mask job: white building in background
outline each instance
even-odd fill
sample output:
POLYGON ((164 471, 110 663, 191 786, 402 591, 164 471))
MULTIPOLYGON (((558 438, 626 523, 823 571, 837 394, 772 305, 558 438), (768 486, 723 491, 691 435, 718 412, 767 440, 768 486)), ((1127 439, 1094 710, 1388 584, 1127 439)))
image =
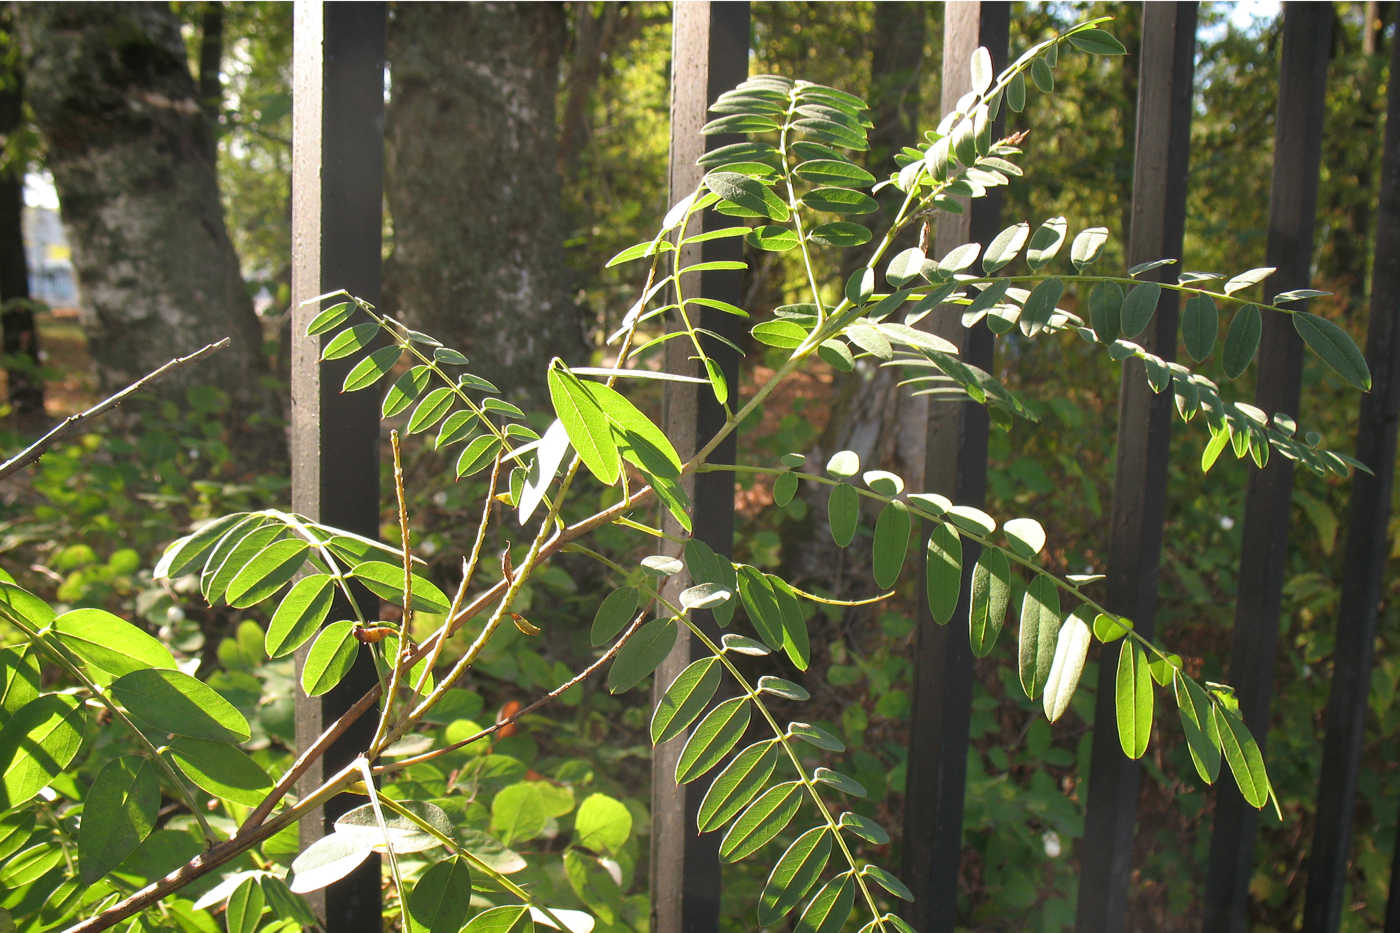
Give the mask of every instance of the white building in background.
POLYGON ((72 308, 78 305, 77 291, 70 251, 57 211, 44 206, 26 206, 23 211, 22 223, 29 277, 30 297, 54 308, 72 308))

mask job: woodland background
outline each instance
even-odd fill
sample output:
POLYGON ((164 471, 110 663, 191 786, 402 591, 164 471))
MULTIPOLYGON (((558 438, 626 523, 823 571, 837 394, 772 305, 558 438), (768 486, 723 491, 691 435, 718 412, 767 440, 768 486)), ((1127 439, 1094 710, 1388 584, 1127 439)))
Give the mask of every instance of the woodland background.
MULTIPOLYGON (((9 408, 4 447, 17 450, 36 429, 180 354, 228 334, 233 347, 124 409, 0 489, 0 561, 26 586, 59 604, 108 608, 205 655, 207 675, 236 690, 253 662, 220 639, 251 624, 234 611, 202 609, 155 586, 149 572, 163 546, 203 516, 284 502, 290 275, 291 4, 13 4, 2 12, 0 277, 9 408), (28 304, 19 234, 24 174, 47 171, 57 189, 83 295, 78 318, 28 304)), ((597 357, 636 285, 602 264, 645 233, 665 209, 670 13, 666 3, 592 4, 405 4, 392 9, 388 35, 385 310, 467 352, 477 372, 538 407, 547 360, 597 357)), ((1072 714, 1052 730, 1022 698, 1009 667, 989 658, 974 703, 960 916, 973 928, 1057 929, 1071 922, 1096 675, 1087 671, 1072 714)), ((1050 564, 1068 573, 1103 567, 1113 452, 1117 368, 1082 343, 1030 349, 1006 336, 997 376, 1036 404, 1041 420, 992 431, 989 511, 1038 515, 1063 543, 1050 564)), ((1257 929, 1290 929, 1302 909, 1301 861, 1310 837, 1341 556, 1337 540, 1345 483, 1300 481, 1268 757, 1286 819, 1266 815, 1255 882, 1257 929)), ((1007 130, 1027 128, 1027 176, 1008 189, 1006 222, 1066 215, 1071 229, 1101 222, 1120 236, 1128 221, 1140 8, 1130 4, 1015 4, 1012 52, 1086 17, 1111 13, 1127 59, 1078 58, 1064 62, 1057 95, 1034 98, 1007 130)), ((1225 270, 1263 265, 1279 39, 1277 19, 1209 2, 1201 6, 1185 260, 1189 268, 1225 270)), ((887 173, 891 152, 936 122, 942 10, 938 4, 754 3, 751 68, 839 86, 873 103, 872 172, 887 173)), ((1335 293, 1314 308, 1357 336, 1364 330, 1393 3, 1336 3, 1313 286, 1335 293)), ((1158 623, 1161 640, 1182 652, 1192 673, 1223 680, 1246 465, 1224 463, 1204 482, 1191 427, 1176 430, 1158 623)), ((911 601, 827 616, 808 682, 825 722, 854 750, 850 765, 886 816, 899 813, 910 684, 911 601)), ((1201 892, 1213 795, 1199 786, 1173 729, 1153 736, 1140 803, 1133 910, 1145 929, 1166 929, 1201 892)), ((1396 823, 1398 653, 1394 574, 1383 608, 1360 793, 1349 930, 1380 926, 1396 823)), ((853 447, 871 467, 899 459, 880 413, 890 411, 893 386, 876 378, 837 381, 818 371, 742 434, 741 449, 816 455, 853 447)), ((646 712, 593 686, 506 739, 526 760, 578 761, 611 775, 617 793, 642 813, 647 795, 646 712)), ((583 630, 601 587, 590 569, 547 571, 522 610, 556 637, 543 650, 498 648, 482 666, 487 709, 531 696, 588 653, 583 630)), ((865 556, 823 545, 803 499, 753 517, 772 496, 760 482, 738 489, 737 558, 781 559, 788 577, 846 595, 871 592, 865 556)), ((440 482, 445 463, 425 453, 407 463, 418 552, 451 567, 468 544, 475 486, 440 482)), ((1354 434, 1355 400, 1309 369, 1306 419, 1335 439, 1354 434)), ((752 253, 746 307, 781 305, 798 267, 778 253, 752 253)), ((729 872, 726 901, 750 905, 762 875, 729 872)), ((268 756, 291 718, 267 712, 268 756)))

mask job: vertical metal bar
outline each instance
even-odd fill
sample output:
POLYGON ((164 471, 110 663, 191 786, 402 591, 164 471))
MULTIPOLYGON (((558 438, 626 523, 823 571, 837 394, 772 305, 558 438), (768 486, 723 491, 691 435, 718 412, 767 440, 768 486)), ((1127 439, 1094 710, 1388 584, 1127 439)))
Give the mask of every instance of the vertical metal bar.
MULTIPOLYGON (((976 547, 965 544, 962 594, 952 621, 944 627, 934 622, 924 601, 920 601, 905 797, 903 877, 917 896, 907 915, 915 929, 928 933, 954 930, 974 664, 969 645, 967 625, 971 570, 978 556, 976 547)), ((989 416, 983 406, 968 402, 909 407, 912 421, 905 429, 924 436, 923 488, 949 495, 961 504, 980 505, 985 499, 989 416)), ((1011 4, 998 2, 949 3, 945 9, 941 106, 946 113, 970 87, 969 59, 979 46, 987 47, 996 70, 1006 67, 1011 4)), ((995 194, 973 201, 961 215, 941 215, 935 237, 935 254, 940 255, 966 241, 988 242, 995 234, 1001 216, 1001 197, 995 194)), ((994 353, 992 333, 982 325, 964 330, 956 314, 935 314, 934 332, 960 346, 963 359, 990 371, 994 353)), ((992 136, 1002 132, 999 121, 992 136)))
MULTIPOLYGON (((700 135, 710 101, 747 77, 749 38, 749 3, 676 3, 673 22, 670 190, 672 203, 695 189, 704 173, 695 163, 703 152, 736 139, 700 135)), ((654 748, 652 773, 651 926, 652 933, 711 933, 719 928, 720 886, 717 833, 701 836, 693 829, 705 782, 677 786, 673 774, 684 740, 678 737, 654 748)), ((707 386, 666 384, 662 425, 683 458, 695 452, 724 423, 725 415, 707 386)), ((727 473, 707 473, 686 484, 693 503, 693 536, 725 555, 733 548, 733 480, 727 473)), ((685 277, 686 293, 742 304, 742 272, 708 271, 685 277)), ((655 672, 653 704, 676 675, 698 655, 699 644, 682 628, 673 651, 655 672)), ((742 258, 739 240, 721 239, 685 248, 682 263, 742 258)), ((739 318, 705 308, 700 325, 734 340, 743 339, 739 318)), ((702 375, 688 345, 677 339, 667 344, 667 370, 702 375)), ((738 391, 738 357, 717 342, 706 349, 717 360, 732 391, 738 391)), ((685 573, 669 577, 662 593, 674 601, 688 583, 685 573)), ((717 462, 733 462, 736 449, 733 434, 712 455, 717 462)), ((662 528, 678 537, 685 532, 667 515, 662 528)), ((709 613, 695 613, 696 622, 713 629, 709 613)))
MULTIPOLYGON (((1367 353, 1373 380, 1372 390, 1361 398, 1355 456, 1375 472, 1353 476, 1347 532, 1345 570, 1338 610, 1332 675, 1314 835, 1308 859, 1308 881, 1302 928, 1309 933, 1336 932, 1340 922, 1369 689, 1381 586, 1388 552, 1387 532, 1396 457, 1397 427, 1400 422, 1400 267, 1400 88, 1392 86, 1388 94, 1386 129, 1377 220, 1367 353)), ((1391 74, 1400 74, 1400 42, 1391 41, 1391 74)))
MULTIPOLYGON (((1169 4, 1146 3, 1144 7, 1139 71, 1133 185, 1127 258, 1130 265, 1163 257, 1179 257, 1183 246, 1197 8, 1195 3, 1169 4)), ((1132 619, 1137 630, 1149 636, 1154 627, 1163 526, 1172 399, 1170 392, 1152 393, 1140 360, 1128 359, 1122 370, 1107 584, 1109 608, 1132 619)), ((1084 933, 1122 929, 1125 917, 1140 767, 1124 756, 1114 728, 1114 684, 1119 644, 1107 646, 1101 654, 1084 839, 1080 849, 1081 866, 1076 925, 1084 933)), ((1178 304, 1176 293, 1163 294, 1150 329, 1140 340, 1145 349, 1169 361, 1176 357, 1178 304)), ((1160 281, 1174 281, 1178 269, 1169 265, 1150 274, 1160 281)))
MULTIPOLYGON (((1328 62, 1333 16, 1332 4, 1291 2, 1284 5, 1283 43, 1266 263, 1278 269, 1266 285, 1271 293, 1309 285, 1328 62)), ((1273 456, 1264 470, 1253 472, 1248 483, 1230 673, 1244 719, 1262 749, 1267 735, 1283 578, 1287 556, 1293 466, 1286 457, 1273 456)), ((1221 778, 1206 891, 1204 929, 1212 933, 1246 930, 1246 911, 1259 814, 1241 799, 1232 781, 1221 778)), ((1298 413, 1302 345, 1288 318, 1273 313, 1264 317, 1255 404, 1268 412, 1298 413)))
MULTIPOLYGON (((378 536, 378 405, 370 393, 341 394, 339 390, 352 359, 321 365, 318 340, 298 337, 317 309, 300 302, 338 287, 377 304, 380 286, 385 3, 348 4, 297 0, 294 13, 293 204, 293 349, 291 399, 292 507, 300 514, 371 537, 378 536)), ((351 875, 311 900, 330 933, 381 930, 379 858, 373 858, 351 875)), ((322 698, 296 697, 296 734, 299 745, 307 744, 377 680, 366 654, 339 687, 322 698)), ((325 773, 343 766, 372 739, 373 719, 368 716, 338 742, 303 781, 313 787, 325 773)), ((338 809, 333 799, 320 820, 311 817, 300 824, 303 845, 325 834, 338 809)), ((377 602, 363 593, 367 611, 377 615, 377 602)))

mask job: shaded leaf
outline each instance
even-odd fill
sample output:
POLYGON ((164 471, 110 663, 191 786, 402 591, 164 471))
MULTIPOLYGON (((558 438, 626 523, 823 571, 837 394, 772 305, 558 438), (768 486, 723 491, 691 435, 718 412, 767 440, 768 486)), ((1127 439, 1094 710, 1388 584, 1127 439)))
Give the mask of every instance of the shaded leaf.
POLYGON ((422 874, 407 894, 406 903, 409 913, 418 924, 422 924, 431 933, 457 933, 465 922, 471 898, 471 875, 468 860, 455 856, 431 864, 422 874))
POLYGON ((853 541, 859 522, 859 495, 853 486, 843 483, 832 488, 828 500, 828 520, 833 539, 838 546, 845 548, 853 541))
POLYGON ((1218 310, 1213 299, 1205 295, 1195 295, 1188 300, 1183 309, 1181 328, 1185 346, 1192 359, 1199 362, 1207 358, 1213 350, 1217 335, 1219 323, 1218 310))
POLYGON ((1136 337, 1146 329, 1156 309, 1160 297, 1161 285, 1154 282, 1144 282, 1133 287, 1122 302, 1120 316, 1122 336, 1130 339, 1136 337))
POLYGON ((976 564, 972 577, 970 623, 970 642, 973 655, 984 658, 994 646, 1003 624, 1010 597, 1010 585, 1011 575, 1009 563, 1004 553, 994 548, 986 548, 976 564))
POLYGON ((1037 574, 1027 587, 1022 603, 1020 619, 1018 667, 1021 684, 1029 699, 1035 700, 1047 682, 1055 653, 1061 621, 1058 591, 1052 578, 1044 574, 1037 574))
POLYGON ((334 599, 333 578, 327 574, 315 574, 297 581, 280 602, 271 619, 265 636, 264 647, 269 658, 275 659, 289 655, 313 636, 328 615, 334 599))
POLYGON ((609 671, 607 685, 610 693, 619 693, 631 689, 652 673, 669 652, 677 637, 677 626, 668 619, 654 619, 640 627, 617 654, 609 671))
POLYGON ((274 783, 260 765, 238 747, 227 743, 182 737, 178 737, 170 743, 171 756, 179 768, 196 786, 218 798, 247 806, 258 805, 274 783))
POLYGON ((938 523, 932 528, 927 547, 926 574, 926 595, 932 617, 940 624, 945 624, 950 620, 958 602, 961 584, 962 552, 961 540, 956 530, 948 523, 938 523))
POLYGON ((1330 320, 1308 312, 1300 311, 1293 314, 1293 323, 1295 330, 1307 346, 1332 369, 1355 388, 1364 391, 1370 391, 1372 381, 1366 359, 1348 334, 1330 320))
POLYGON ((250 736, 250 728, 242 713, 211 687, 201 681, 175 670, 146 669, 127 674, 112 683, 110 693, 140 723, 160 731, 197 738, 219 741, 246 741, 250 736))
POLYGON ((79 882, 86 886, 103 877, 125 859, 146 837, 154 827, 161 796, 155 763, 137 756, 125 756, 111 761, 99 772, 85 801, 78 834, 79 882))
POLYGON ((1237 309, 1231 322, 1221 354, 1221 366, 1228 380, 1236 378, 1246 370, 1253 359, 1258 347, 1262 331, 1262 322, 1259 308, 1255 305, 1250 304, 1237 309))
POLYGON ((896 499, 885 505, 877 519, 872 548, 873 575, 877 585, 883 588, 890 588, 898 580, 905 560, 912 528, 912 522, 908 507, 896 499))
POLYGON ((1204 690, 1197 684, 1178 670, 1174 672, 1173 689, 1192 762, 1202 780, 1211 785, 1219 774, 1221 760, 1220 739, 1213 706, 1204 690))
POLYGON ((98 684, 105 684, 111 678, 102 674, 118 676, 146 668, 175 669, 175 661, 169 650, 158 640, 125 620, 101 609, 86 608, 71 610, 56 617, 52 623, 52 630, 62 645, 83 660, 96 674, 98 684))

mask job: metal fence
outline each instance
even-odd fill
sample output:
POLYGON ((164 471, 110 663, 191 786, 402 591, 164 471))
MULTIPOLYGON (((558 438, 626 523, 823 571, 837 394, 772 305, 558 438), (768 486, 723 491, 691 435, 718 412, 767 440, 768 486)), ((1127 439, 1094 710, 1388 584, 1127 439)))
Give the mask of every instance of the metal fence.
MULTIPOLYGON (((1354 476, 1315 836, 1309 856, 1304 930, 1336 931, 1341 913, 1382 574, 1400 402, 1395 329, 1400 307, 1400 98, 1390 93, 1367 347, 1375 387, 1361 399, 1357 454, 1376 474, 1354 476)), ((298 2, 295 22, 294 303, 342 287, 374 302, 379 290, 385 4, 298 2)), ((908 769, 902 874, 918 896, 910 917, 923 933, 954 929, 974 662, 962 627, 933 625, 926 608, 919 622, 908 769)), ((1143 13, 1132 202, 1128 263, 1181 254, 1185 217, 1196 22, 1196 4, 1147 3, 1143 13)), ((1280 290, 1308 287, 1332 18, 1331 3, 1285 5, 1267 255, 1280 290)), ((293 362, 293 505, 296 511, 370 535, 377 533, 377 410, 367 392, 340 396, 336 364, 317 364, 317 347, 304 340, 293 362)), ((1150 392, 1139 361, 1129 360, 1122 373, 1107 587, 1109 608, 1133 619, 1139 632, 1152 632, 1162 542, 1171 397, 1150 392)), ((1244 718, 1262 747, 1267 733, 1290 513, 1291 463, 1276 456, 1249 477, 1231 667, 1244 718)), ((698 136, 708 102, 748 73, 748 3, 677 3, 673 39, 671 190, 688 193, 699 180, 695 157, 726 139, 698 136)), ((1125 929, 1140 765, 1123 757, 1112 729, 1094 734, 1076 926, 1085 933, 1125 929)), ((691 831, 700 790, 675 786, 667 763, 679 748, 658 747, 653 782, 652 933, 717 930, 720 882, 715 842, 691 831)), ((1200 925, 1207 931, 1244 930, 1258 819, 1227 780, 1220 782, 1200 925)), ((906 428, 926 437, 924 488, 973 506, 985 499, 988 423, 984 407, 942 404, 906 428)), ((966 88, 972 50, 985 45, 999 68, 1007 63, 1009 3, 959 3, 945 8, 943 102, 946 109, 966 88)), ((1297 415, 1302 344, 1287 322, 1270 315, 1262 338, 1256 403, 1266 411, 1297 415)), ((378 866, 370 865, 327 891, 322 909, 332 933, 379 928, 378 866)), ((707 473, 697 481, 695 534, 723 553, 732 544, 733 496, 726 473, 707 473)), ((683 455, 719 423, 708 394, 671 387, 665 400, 664 425, 683 455)), ((990 238, 999 226, 1000 201, 990 196, 938 227, 935 251, 990 238)), ((1142 346, 1168 361, 1177 345, 1177 307, 1166 294, 1142 346)), ((992 335, 982 325, 967 331, 954 323, 941 335, 960 345, 963 358, 988 370, 994 365, 992 335)), ((1101 655, 1096 721, 1113 722, 1114 644, 1101 655)), ((316 734, 341 694, 299 703, 298 734, 316 734)), ((739 273, 705 272, 698 287, 708 297, 737 302, 739 273)), ((683 635, 657 682, 689 661, 691 646, 683 635)), ((1400 932, 1400 908, 1392 881, 1386 930, 1400 932)), ((705 242, 705 259, 719 259, 737 240, 705 242)), ((962 618, 975 555, 964 560, 962 618)), ((718 313, 702 326, 722 330, 736 319, 718 313)), ((339 693, 359 695, 349 679, 339 693)), ((683 352, 671 365, 691 367, 683 352)), ((1400 73, 1393 43, 1391 74, 1400 73)))

